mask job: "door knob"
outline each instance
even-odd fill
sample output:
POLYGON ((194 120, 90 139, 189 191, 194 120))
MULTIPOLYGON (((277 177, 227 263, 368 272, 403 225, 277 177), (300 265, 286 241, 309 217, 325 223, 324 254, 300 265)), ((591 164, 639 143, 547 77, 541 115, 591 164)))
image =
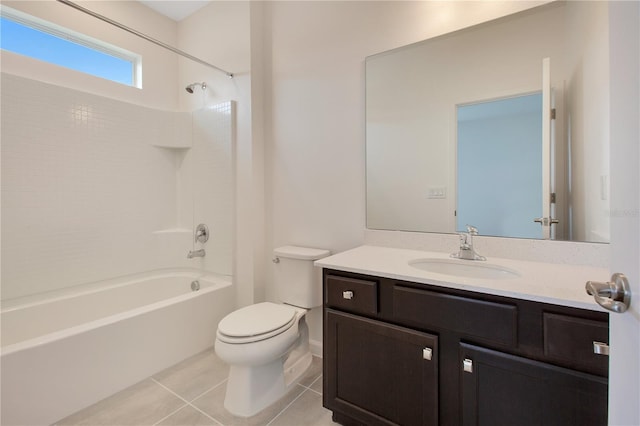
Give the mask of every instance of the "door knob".
POLYGON ((608 310, 618 313, 623 313, 630 307, 631 292, 628 281, 625 275, 621 273, 614 273, 609 282, 602 282, 588 281, 585 286, 585 290, 589 295, 593 295, 596 302, 601 306, 608 310))

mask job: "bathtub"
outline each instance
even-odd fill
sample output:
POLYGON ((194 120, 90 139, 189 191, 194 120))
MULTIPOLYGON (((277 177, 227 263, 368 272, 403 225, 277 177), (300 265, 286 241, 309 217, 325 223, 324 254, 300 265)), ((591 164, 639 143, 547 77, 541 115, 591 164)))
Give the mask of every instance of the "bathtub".
POLYGON ((217 323, 235 307, 235 290, 229 277, 186 271, 165 271, 94 285, 87 289, 53 297, 43 301, 34 301, 3 307, 1 314, 2 347, 0 357, 1 397, 1 425, 40 425, 51 424, 69 415, 213 345, 217 323), (190 286, 195 279, 199 282, 200 289, 194 292, 190 286))

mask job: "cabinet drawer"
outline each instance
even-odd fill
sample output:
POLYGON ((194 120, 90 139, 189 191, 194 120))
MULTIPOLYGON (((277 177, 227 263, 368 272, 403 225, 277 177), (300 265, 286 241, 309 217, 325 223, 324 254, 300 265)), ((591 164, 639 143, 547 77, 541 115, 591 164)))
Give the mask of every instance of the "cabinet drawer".
POLYGON ((427 328, 452 330, 468 336, 482 339, 491 342, 509 346, 517 346, 517 307, 512 305, 474 299, 396 285, 393 290, 393 317, 427 328))
POLYGON ((547 357, 561 361, 573 368, 585 370, 603 376, 607 375, 608 369, 608 356, 604 354, 595 354, 594 349, 594 342, 608 344, 608 322, 600 321, 559 314, 544 312, 543 317, 544 339, 544 352, 547 357))
POLYGON ((333 275, 327 275, 325 283, 325 301, 326 305, 356 313, 371 314, 377 314, 378 310, 378 284, 376 281, 350 278, 333 275))

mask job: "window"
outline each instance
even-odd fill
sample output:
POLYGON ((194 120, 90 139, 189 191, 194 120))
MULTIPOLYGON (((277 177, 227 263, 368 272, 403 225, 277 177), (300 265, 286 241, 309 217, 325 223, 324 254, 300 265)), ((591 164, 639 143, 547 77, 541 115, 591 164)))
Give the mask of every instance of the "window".
POLYGON ((141 87, 140 74, 139 70, 141 61, 140 56, 117 47, 36 18, 3 6, 1 11, 0 36, 0 47, 5 50, 54 64, 134 87, 141 87))

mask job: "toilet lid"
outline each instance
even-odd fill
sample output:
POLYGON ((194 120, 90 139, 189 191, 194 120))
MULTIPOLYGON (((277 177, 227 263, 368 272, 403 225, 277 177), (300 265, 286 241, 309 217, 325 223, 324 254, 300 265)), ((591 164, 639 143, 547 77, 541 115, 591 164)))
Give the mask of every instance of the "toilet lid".
POLYGON ((244 337, 257 336, 275 331, 289 324, 294 320, 296 313, 295 308, 285 305, 268 302, 264 302, 245 307, 235 311, 224 317, 218 325, 218 331, 223 334, 230 337, 244 337))

